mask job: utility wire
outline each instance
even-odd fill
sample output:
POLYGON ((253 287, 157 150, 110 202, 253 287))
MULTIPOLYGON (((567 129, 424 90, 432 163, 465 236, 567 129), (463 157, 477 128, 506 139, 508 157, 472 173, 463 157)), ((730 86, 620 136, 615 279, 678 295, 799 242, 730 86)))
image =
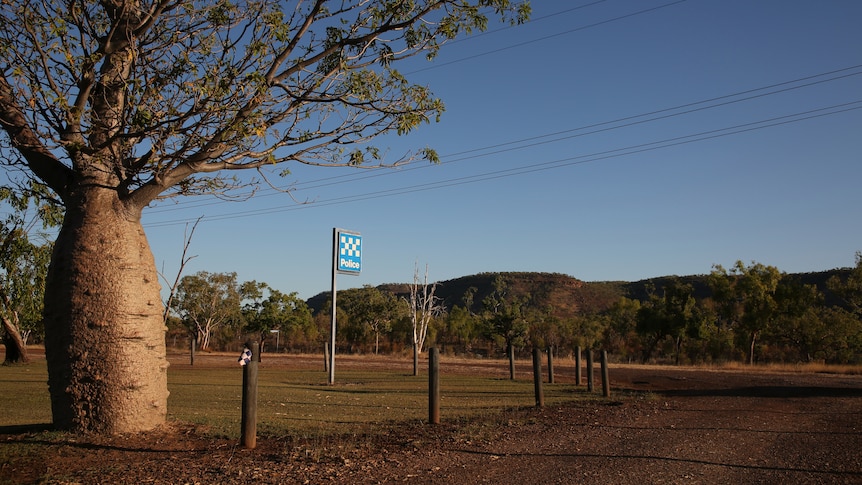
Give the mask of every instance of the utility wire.
MULTIPOLYGON (((675 106, 564 130, 466 150, 442 156, 441 165, 449 164, 514 150, 524 149, 656 121, 742 102, 860 75, 862 65, 856 65, 791 80, 675 106), (825 79, 817 79, 825 76, 832 76, 825 79)), ((358 172, 306 181, 291 185, 291 189, 296 191, 307 190, 348 183, 372 178, 402 174, 409 171, 433 168, 429 163, 415 163, 402 165, 399 170, 383 170, 359 174, 358 172)), ((227 201, 206 201, 198 202, 179 203, 169 207, 151 209, 147 213, 154 214, 227 203, 227 201)), ((273 189, 271 193, 260 193, 254 196, 258 199, 270 196, 283 194, 283 190, 273 189)))
POLYGON ((434 65, 414 70, 407 73, 410 74, 427 71, 463 62, 485 56, 513 49, 527 45, 543 41, 596 27, 651 12, 682 3, 688 0, 679 0, 669 3, 612 18, 561 32, 556 33, 530 40, 488 51, 446 62, 435 63, 434 65))
MULTIPOLYGON (((669 3, 645 9, 587 25, 516 44, 452 61, 439 63, 431 66, 406 73, 407 75, 461 62, 534 43, 575 32, 585 30, 647 13, 684 2, 688 0, 677 0, 669 3)), ((544 20, 602 3, 607 0, 598 0, 593 2, 566 9, 531 20, 531 23, 544 20)), ((190 201, 186 203, 178 203, 170 208, 150 209, 148 213, 155 213, 217 203, 230 202, 225 201, 197 203, 190 201), (185 207, 176 207, 183 204, 185 207)), ((510 29, 512 26, 475 34, 449 42, 449 45, 470 40, 488 34, 510 29)), ((272 196, 283 192, 279 189, 273 188, 274 192, 272 196)), ((340 177, 354 177, 356 174, 349 174, 340 177)), ((258 193, 254 196, 259 198, 265 195, 258 193)), ((365 177, 356 177, 360 180, 365 177)), ((244 197, 239 194, 239 198, 244 197)), ((372 176, 380 176, 376 174, 372 176)))
MULTIPOLYGON (((533 17, 531 16, 527 23, 530 25, 534 25, 538 22, 557 17, 564 14, 579 10, 605 2, 608 0, 597 0, 590 3, 580 5, 570 8, 552 13, 539 17, 533 17)), ((445 43, 449 46, 504 31, 516 28, 520 28, 523 26, 517 25, 510 25, 494 29, 476 33, 472 33, 468 36, 458 38, 445 43)))
MULTIPOLYGON (((236 212, 207 218, 203 220, 207 222, 322 207, 406 194, 492 180, 519 175, 605 160, 651 151, 759 130, 862 109, 862 99, 859 100, 767 119, 676 137, 599 152, 515 167, 510 169, 496 170, 434 182, 429 182, 410 186, 334 198, 320 203, 285 206, 236 212)), ((177 219, 147 224, 146 227, 161 227, 188 223, 190 219, 177 219)))

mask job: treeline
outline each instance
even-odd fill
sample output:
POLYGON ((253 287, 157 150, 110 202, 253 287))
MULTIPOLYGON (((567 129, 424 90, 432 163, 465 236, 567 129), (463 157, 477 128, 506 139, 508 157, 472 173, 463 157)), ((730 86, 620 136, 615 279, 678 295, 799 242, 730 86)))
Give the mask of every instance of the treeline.
MULTIPOLYGON (((500 273, 440 284, 446 288, 428 329, 427 346, 436 346, 444 353, 480 356, 506 356, 508 348, 526 356, 533 347, 552 347, 561 355, 577 347, 607 350, 616 361, 677 363, 746 362, 813 362, 862 364, 862 254, 857 253, 855 268, 834 273, 820 287, 799 275, 788 275, 769 265, 736 263, 731 269, 715 266, 710 274, 696 278, 667 277, 646 282, 635 291, 631 285, 584 283, 566 276, 535 273, 500 273), (470 281, 487 283, 469 286, 470 281)), ((293 352, 321 352, 329 337, 331 299, 324 293, 306 302, 293 293, 287 295, 258 282, 237 283, 235 273, 201 273, 182 278, 173 304, 168 345, 187 345, 191 335, 200 349, 237 349, 249 336, 264 343, 266 351, 293 352)), ((413 339, 410 302, 403 285, 384 285, 339 291, 337 301, 337 351, 352 353, 397 353, 411 351, 413 339)))
MULTIPOLYGON (((480 356, 504 356, 509 349, 527 355, 533 347, 552 347, 562 355, 576 347, 607 350, 613 358, 622 361, 694 363, 738 361, 757 362, 812 362, 862 364, 862 253, 856 253, 855 267, 828 272, 830 277, 812 280, 811 275, 788 275, 769 265, 736 263, 730 268, 715 266, 709 275, 659 278, 635 283, 586 283, 565 275, 542 273, 485 273, 439 283, 431 293, 437 300, 422 308, 412 308, 409 284, 393 284, 339 291, 337 352, 411 352, 415 341, 426 347, 434 344, 446 353, 480 356)), ((235 273, 198 273, 183 277, 167 301, 168 346, 202 349, 235 350, 251 336, 269 351, 298 352, 321 352, 330 332, 330 295, 323 293, 307 301, 255 281, 239 282, 235 273)), ((41 219, 26 216, 27 199, 17 199, 0 189, 0 197, 18 209, 0 221, 0 314, 6 363, 27 361, 26 344, 43 342, 42 313, 46 274, 52 248, 47 236, 32 229, 39 220, 59 220, 56 213, 40 212, 41 219)))

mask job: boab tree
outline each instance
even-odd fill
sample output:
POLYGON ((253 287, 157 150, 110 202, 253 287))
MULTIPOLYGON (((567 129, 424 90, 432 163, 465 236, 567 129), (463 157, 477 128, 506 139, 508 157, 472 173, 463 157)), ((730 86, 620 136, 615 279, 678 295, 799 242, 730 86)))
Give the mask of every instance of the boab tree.
MULTIPOLYGON (((44 315, 52 413, 55 426, 83 431, 132 432, 154 428, 165 421, 167 397, 164 327, 156 266, 140 221, 143 209, 158 198, 227 191, 234 187, 226 172, 292 163, 338 166, 381 163, 379 150, 363 142, 385 132, 406 133, 441 114, 444 105, 425 87, 412 85, 392 66, 417 52, 433 56, 444 42, 463 32, 486 28, 489 13, 511 22, 523 21, 529 7, 504 0, 354 0, 236 1, 108 0, 101 2, 35 2, 12 0, 0 3, 0 123, 6 136, 0 142, 21 154, 17 168, 49 185, 66 210, 57 239, 46 286, 44 315)), ((434 151, 423 149, 416 156, 435 159, 434 151)))

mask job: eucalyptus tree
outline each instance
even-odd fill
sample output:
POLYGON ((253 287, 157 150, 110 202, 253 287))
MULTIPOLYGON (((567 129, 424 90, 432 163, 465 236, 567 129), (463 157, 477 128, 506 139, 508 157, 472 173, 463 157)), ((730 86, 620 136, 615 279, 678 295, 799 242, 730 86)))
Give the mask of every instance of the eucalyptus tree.
POLYGON ((846 278, 835 276, 831 277, 827 283, 828 288, 841 299, 845 307, 859 319, 862 320, 862 251, 855 253, 855 267, 851 269, 846 278))
POLYGON ((38 234, 33 234, 35 219, 28 219, 24 212, 14 211, 0 222, 0 315, 2 340, 6 350, 4 363, 25 363, 30 361, 26 346, 28 336, 41 327, 44 287, 52 245, 38 234))
POLYGON ((237 281, 237 273, 213 273, 203 271, 183 277, 178 285, 174 308, 189 331, 195 338, 200 350, 209 350, 211 339, 214 331, 242 321, 240 287, 237 281))
POLYGON ((508 284, 503 276, 498 274, 493 281, 492 292, 483 299, 484 317, 491 338, 498 338, 503 340, 509 363, 510 379, 514 380, 514 353, 516 346, 525 344, 529 328, 529 324, 525 315, 526 305, 529 300, 529 296, 517 295, 511 292, 508 284))
POLYGON ((838 338, 833 338, 834 344, 832 349, 835 355, 832 359, 838 362, 857 363, 862 362, 862 252, 855 252, 855 265, 846 277, 834 276, 827 283, 827 287, 843 301, 841 307, 832 308, 825 312, 830 332, 838 338))
POLYGON ((240 285, 241 297, 252 300, 243 307, 243 312, 246 332, 258 333, 261 350, 263 343, 272 331, 277 331, 280 338, 284 339, 286 347, 291 340, 306 340, 309 334, 315 330, 312 314, 305 301, 300 298, 296 292, 286 293, 273 289, 266 284, 252 281, 240 285))
POLYGON ((641 301, 624 297, 619 297, 606 312, 607 324, 604 328, 604 340, 609 352, 616 354, 623 358, 629 357, 634 351, 631 347, 636 344, 637 336, 636 330, 637 322, 637 314, 641 307, 641 301))
POLYGON ((348 321, 353 325, 362 326, 355 334, 361 335, 369 332, 374 335, 374 354, 379 353, 380 336, 391 331, 392 323, 398 319, 408 314, 407 305, 404 300, 400 300, 391 292, 383 291, 369 285, 365 285, 361 288, 346 290, 339 297, 339 305, 349 316, 348 321))
MULTIPOLYGON (((52 229, 59 225, 63 215, 62 208, 52 199, 46 186, 34 180, 17 180, 7 177, 0 187, 0 209, 4 214, 0 224, 0 315, 2 340, 6 350, 4 363, 29 362, 26 346, 29 336, 42 334, 43 297, 45 289, 47 270, 53 248, 52 229)), ((14 158, 15 154, 4 153, 0 149, 0 161, 10 162, 4 157, 9 154, 14 158)))
POLYGON ((474 345, 479 341, 482 336, 482 332, 481 317, 474 315, 467 307, 455 305, 446 315, 445 328, 443 332, 443 341, 457 346, 465 352, 470 353, 474 350, 474 345))
POLYGON ((713 297, 719 308, 719 315, 732 322, 737 337, 746 341, 749 365, 754 363, 757 345, 759 337, 774 324, 780 313, 776 296, 776 292, 783 275, 776 267, 753 262, 747 266, 741 261, 737 261, 730 270, 716 264, 709 276, 709 281, 713 291, 713 297))
MULTIPOLYGON (((369 140, 384 133, 406 133, 442 115, 444 107, 428 87, 413 84, 394 67, 407 57, 422 53, 432 58, 446 41, 488 25, 489 16, 515 23, 525 20, 530 7, 505 0, 210 0, 115 0, 100 2, 38 2, 11 0, 0 2, 0 121, 2 148, 16 152, 10 169, 43 182, 66 209, 48 274, 44 311, 50 391, 54 426, 81 431, 133 432, 151 429, 165 422, 168 395, 162 306, 156 267, 141 221, 143 209, 162 198, 199 194, 234 195, 247 177, 230 177, 238 170, 267 171, 288 174, 291 164, 342 166, 393 164, 369 140)), ((437 160, 433 149, 425 148, 405 157, 437 160)))

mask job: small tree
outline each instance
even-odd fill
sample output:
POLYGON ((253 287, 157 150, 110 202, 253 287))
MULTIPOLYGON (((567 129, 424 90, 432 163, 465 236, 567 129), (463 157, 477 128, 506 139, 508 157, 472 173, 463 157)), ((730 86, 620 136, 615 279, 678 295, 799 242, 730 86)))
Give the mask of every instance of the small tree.
POLYGON ((851 271, 847 278, 842 280, 839 276, 833 276, 827 283, 828 288, 842 299, 847 309, 862 321, 862 251, 858 251, 855 256, 855 266, 851 271))
POLYGON ((754 364, 756 347, 760 335, 772 325, 779 314, 775 294, 783 275, 777 268, 756 263, 746 266, 738 260, 732 269, 728 270, 716 264, 709 278, 710 284, 713 289, 715 302, 720 306, 719 314, 733 323, 738 336, 747 340, 748 364, 754 364))
POLYGON ((445 322, 445 336, 448 342, 461 346, 465 352, 472 352, 475 344, 482 335, 481 320, 466 307, 460 306, 454 306, 451 310, 447 312, 445 322))
POLYGON ((179 315, 191 333, 197 340, 199 349, 208 351, 213 331, 241 319, 240 295, 236 277, 236 273, 211 273, 203 271, 195 274, 183 277, 177 289, 176 302, 176 308, 179 315))
POLYGON ((284 337, 285 345, 292 340, 296 340, 298 335, 305 336, 314 325, 313 319, 310 310, 305 302, 299 298, 296 292, 287 294, 273 289, 264 283, 248 282, 241 285, 243 297, 247 298, 251 295, 261 295, 243 307, 243 314, 245 318, 245 331, 258 333, 261 350, 271 331, 276 330, 284 337), (268 293, 266 299, 259 299, 264 290, 268 293))
POLYGON ((48 240, 47 235, 35 230, 40 224, 42 229, 57 225, 62 212, 57 205, 48 200, 45 187, 36 184, 26 188, 20 186, 17 191, 9 187, 0 187, 0 202, 11 211, 2 221, 0 228, 0 315, 2 340, 6 350, 4 363, 25 363, 29 361, 26 345, 31 333, 41 331, 43 302, 47 272, 53 245, 48 240))
POLYGON ((418 364, 419 356, 423 350, 428 331, 429 325, 433 318, 442 314, 445 310, 441 299, 435 296, 436 284, 428 284, 428 265, 426 264, 423 280, 420 281, 418 261, 415 265, 413 282, 410 286, 409 311, 412 328, 413 366, 413 376, 418 375, 418 364))
POLYGON ((526 336, 529 328, 528 322, 523 313, 523 308, 528 298, 526 297, 520 298, 510 293, 509 288, 502 276, 498 274, 493 283, 493 291, 482 301, 485 311, 485 320, 491 337, 497 337, 503 340, 507 356, 509 361, 510 379, 514 379, 514 352, 516 345, 523 345, 526 336))
POLYGON ((269 320, 261 318, 264 291, 268 289, 268 285, 254 281, 243 282, 239 287, 240 301, 248 301, 240 307, 243 318, 243 331, 249 333, 253 333, 257 334, 258 348, 255 352, 259 360, 265 346, 265 342, 270 332, 273 328, 269 320))
POLYGON ((0 318, 2 322, 3 342, 6 348, 5 363, 30 362, 26 347, 27 336, 41 324, 43 297, 48 264, 51 252, 51 243, 34 244, 31 240, 26 227, 21 225, 22 220, 12 215, 0 227, 0 318))
POLYGON ((186 265, 197 256, 188 256, 188 251, 195 231, 202 218, 198 218, 189 230, 188 223, 186 226, 186 232, 184 235, 183 248, 180 259, 180 264, 173 282, 171 283, 160 271, 160 276, 165 282, 170 284, 168 297, 165 302, 165 306, 163 316, 166 326, 170 317, 174 299, 186 265))
POLYGON ((365 285, 361 288, 342 292, 339 297, 339 305, 349 317, 349 321, 354 325, 360 325, 364 328, 362 333, 369 332, 374 335, 374 354, 379 353, 380 335, 389 332, 392 327, 392 323, 406 313, 406 309, 398 299, 392 293, 380 290, 369 285, 365 285))
POLYGON ((620 297, 620 299, 613 303, 609 310, 604 314, 607 318, 607 325, 604 330, 604 336, 605 344, 609 351, 618 355, 624 358, 630 357, 635 351, 633 347, 637 336, 636 332, 637 318, 637 314, 641 306, 640 300, 635 300, 624 297, 620 297))

